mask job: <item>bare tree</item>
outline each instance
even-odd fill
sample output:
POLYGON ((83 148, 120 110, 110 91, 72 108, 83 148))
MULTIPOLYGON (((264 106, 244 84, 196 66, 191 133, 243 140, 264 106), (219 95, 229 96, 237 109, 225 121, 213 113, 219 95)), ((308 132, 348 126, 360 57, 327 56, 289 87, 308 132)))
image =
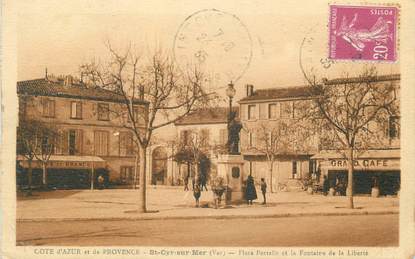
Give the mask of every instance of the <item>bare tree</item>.
POLYGON ((191 130, 181 131, 186 133, 179 137, 179 139, 170 142, 170 145, 174 146, 175 151, 173 154, 175 161, 179 163, 184 163, 188 165, 188 171, 186 177, 190 177, 190 166, 194 166, 193 167, 194 174, 192 180, 193 184, 199 181, 201 177, 201 169, 200 167, 203 160, 209 156, 209 152, 213 149, 209 144, 209 138, 207 134, 204 134, 203 129, 200 131, 195 130, 191 130))
POLYGON ((274 180, 274 166, 276 161, 283 155, 292 155, 309 152, 312 148, 313 142, 313 132, 310 127, 303 124, 305 123, 304 119, 306 109, 301 111, 302 115, 287 119, 279 119, 261 123, 253 129, 248 128, 246 124, 244 128, 250 132, 255 131, 257 138, 257 144, 249 148, 252 150, 266 156, 270 179, 270 191, 273 192, 278 190, 279 178, 279 174, 276 175, 277 189, 275 189, 273 185, 274 180))
POLYGON ((48 179, 47 170, 47 165, 51 156, 58 145, 59 137, 58 131, 51 125, 39 122, 34 125, 36 128, 35 143, 34 148, 35 146, 34 155, 37 160, 41 162, 42 166, 42 184, 44 188, 48 187, 47 177, 48 179))
POLYGON ((36 129, 32 123, 24 121, 24 123, 20 122, 17 131, 17 148, 16 150, 18 155, 22 155, 27 159, 28 167, 27 178, 28 176, 28 195, 30 195, 32 190, 32 163, 35 158, 36 140, 36 129))
POLYGON ((330 80, 323 78, 319 78, 311 73, 307 73, 301 61, 301 50, 300 52, 300 67, 304 77, 316 97, 317 98, 313 98, 315 106, 315 112, 314 122, 319 121, 319 126, 323 129, 322 134, 331 139, 331 149, 335 148, 342 152, 347 161, 348 171, 347 191, 349 208, 354 208, 353 197, 353 184, 354 160, 356 156, 355 152, 370 149, 371 147, 370 139, 376 138, 376 131, 371 130, 370 124, 375 123, 379 124, 390 114, 396 113, 396 102, 397 98, 395 81, 387 80, 382 80, 374 67, 367 68, 358 75, 353 77, 346 75, 341 79, 330 80))
POLYGON ((43 187, 47 187, 47 164, 51 156, 57 145, 58 135, 57 130, 53 126, 38 120, 29 119, 31 120, 24 119, 26 120, 20 120, 17 130, 17 153, 24 156, 27 160, 28 164, 28 182, 29 194, 31 193, 32 185, 32 163, 35 158, 42 163, 42 168, 43 172, 42 177, 42 183, 43 187))
POLYGON ((152 138, 154 131, 177 121, 196 109, 208 104, 215 95, 206 92, 203 85, 204 81, 203 73, 195 67, 186 71, 182 71, 176 68, 174 60, 165 52, 158 50, 148 58, 141 57, 134 54, 130 47, 122 53, 113 49, 110 44, 107 44, 110 55, 109 63, 101 64, 93 62, 81 66, 81 72, 83 80, 92 87, 97 87, 109 90, 123 98, 121 113, 117 111, 113 112, 128 119, 121 122, 124 127, 132 132, 139 154, 139 161, 140 203, 139 212, 147 212, 146 199, 146 154, 152 138), (144 109, 136 108, 139 100, 144 101, 144 109))
MULTIPOLYGON (((274 172, 273 171, 274 165, 280 155, 287 154, 289 151, 289 147, 291 142, 289 139, 291 135, 288 123, 285 121, 280 121, 268 125, 264 123, 260 124, 256 131, 258 138, 258 144, 251 148, 252 149, 266 156, 267 162, 270 178, 270 191, 274 192, 273 182, 273 178, 274 172)), ((279 177, 277 174, 277 185, 278 187, 279 177)))

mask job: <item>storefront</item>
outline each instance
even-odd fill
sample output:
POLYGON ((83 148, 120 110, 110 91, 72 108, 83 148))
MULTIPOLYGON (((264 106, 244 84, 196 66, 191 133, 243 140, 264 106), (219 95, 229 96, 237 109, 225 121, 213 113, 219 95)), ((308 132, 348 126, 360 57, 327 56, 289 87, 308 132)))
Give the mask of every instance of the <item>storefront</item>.
MULTIPOLYGON (((89 188, 94 189, 97 185, 98 178, 101 174, 104 180, 104 184, 108 183, 109 173, 106 167, 106 163, 102 158, 94 156, 58 156, 52 155, 47 163, 47 183, 50 188, 61 188, 65 189, 70 188, 89 188)), ((42 164, 39 160, 32 160, 32 186, 38 186, 42 185, 43 174, 42 164)), ((18 185, 27 185, 27 174, 28 162, 26 158, 19 156, 18 159, 18 167, 22 168, 17 176, 17 181, 18 185)))
MULTIPOLYGON (((400 189, 400 149, 390 149, 388 150, 373 150, 365 151, 360 154, 358 153, 356 158, 354 161, 354 172, 353 176, 354 192, 356 194, 371 194, 371 188, 375 186, 379 187, 380 195, 395 195, 400 189)), ((317 162, 317 172, 315 173, 328 176, 330 188, 341 184, 347 187, 348 176, 347 172, 348 168, 348 163, 344 156, 341 152, 327 151, 323 151, 311 158, 317 162)), ((320 177, 321 182, 324 177, 320 177)))

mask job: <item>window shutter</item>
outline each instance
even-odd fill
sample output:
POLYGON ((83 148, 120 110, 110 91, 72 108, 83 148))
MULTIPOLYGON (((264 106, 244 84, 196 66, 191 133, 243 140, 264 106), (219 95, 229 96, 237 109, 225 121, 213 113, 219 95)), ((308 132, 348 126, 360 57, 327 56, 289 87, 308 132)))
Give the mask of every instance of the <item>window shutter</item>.
POLYGON ((109 138, 108 140, 109 135, 108 132, 104 131, 106 132, 102 132, 103 134, 103 155, 107 156, 108 154, 109 138))
POLYGON ((225 129, 220 129, 220 144, 225 145, 227 142, 227 135, 226 137, 227 130, 225 129))
POLYGON ((82 154, 83 138, 83 131, 80 129, 79 129, 75 131, 76 145, 76 154, 80 155, 82 154))
POLYGON ((47 116, 48 116, 47 101, 47 99, 46 98, 42 98, 41 100, 42 110, 42 115, 46 117, 47 116))
POLYGON ((94 153, 95 155, 99 155, 100 153, 99 146, 100 148, 100 135, 98 131, 95 131, 94 134, 94 153))
POLYGON ((133 142, 133 137, 132 133, 128 132, 130 133, 127 133, 127 138, 128 136, 127 142, 128 146, 127 147, 127 155, 132 155, 134 154, 133 147, 134 149, 133 142))
POLYGON ((78 102, 76 106, 76 117, 78 118, 82 118, 82 103, 80 102, 78 102))
POLYGON ((68 155, 69 153, 69 145, 68 147, 69 139, 69 134, 68 130, 62 130, 61 135, 61 153, 64 155, 68 155))
POLYGON ((50 113, 49 116, 51 117, 55 117, 55 102, 54 100, 50 100, 48 101, 50 106, 49 108, 50 110, 49 109, 50 113))

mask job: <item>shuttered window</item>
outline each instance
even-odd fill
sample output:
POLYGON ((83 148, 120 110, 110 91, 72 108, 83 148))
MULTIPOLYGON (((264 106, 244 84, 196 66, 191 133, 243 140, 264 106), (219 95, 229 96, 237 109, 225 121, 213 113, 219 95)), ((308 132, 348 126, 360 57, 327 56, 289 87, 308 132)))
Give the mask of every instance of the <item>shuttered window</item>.
POLYGON ((190 137, 191 137, 190 135, 190 131, 186 130, 182 130, 180 133, 180 141, 182 145, 189 145, 191 140, 190 137))
POLYGON ((57 145, 55 149, 56 154, 68 155, 69 153, 68 149, 69 137, 68 139, 69 134, 68 130, 60 130, 58 135, 59 139, 57 145))
POLYGON ((255 120, 257 118, 257 114, 256 105, 248 105, 248 120, 255 120))
POLYGON ((275 104, 269 104, 268 107, 268 118, 270 119, 274 119, 278 118, 278 112, 277 108, 278 108, 277 104, 273 103, 275 104))
POLYGON ((109 104, 107 103, 99 103, 98 106, 98 120, 109 120, 109 104))
POLYGON ((227 144, 228 138, 227 133, 227 129, 220 129, 220 144, 223 145, 227 144))
POLYGON ((120 156, 129 156, 133 155, 133 137, 131 132, 120 132, 119 139, 119 148, 120 156))
POLYGON ((390 116, 389 121, 389 137, 392 139, 399 139, 400 137, 400 117, 398 116, 390 116))
POLYGON ((42 117, 55 117, 55 101, 50 99, 44 98, 42 101, 43 111, 42 115, 44 116, 42 117))
POLYGON ((71 118, 74 119, 82 119, 82 106, 81 102, 76 101, 72 101, 74 102, 71 102, 71 118))
POLYGON ((281 102, 280 105, 280 112, 281 118, 292 118, 293 114, 293 109, 292 102, 287 102, 281 102))
POLYGON ((256 147, 256 136, 255 132, 249 132, 249 146, 252 147, 256 147))
POLYGON ((109 134, 107 131, 95 131, 94 134, 94 151, 95 155, 102 156, 107 156, 108 154, 109 134))
POLYGON ((209 129, 202 129, 200 132, 200 142, 202 147, 207 147, 209 145, 210 139, 210 133, 209 129))
POLYGON ((70 155, 82 155, 83 137, 82 130, 78 129, 72 129, 68 131, 66 131, 67 137, 63 138, 64 143, 62 143, 63 145, 63 150, 61 150, 65 153, 67 153, 70 155))

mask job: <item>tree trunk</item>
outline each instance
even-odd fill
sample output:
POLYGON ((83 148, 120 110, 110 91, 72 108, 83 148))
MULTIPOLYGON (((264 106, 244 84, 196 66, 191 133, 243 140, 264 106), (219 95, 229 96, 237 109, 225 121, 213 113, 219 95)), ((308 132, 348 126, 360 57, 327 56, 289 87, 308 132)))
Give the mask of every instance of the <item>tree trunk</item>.
POLYGON ((28 195, 31 195, 32 193, 32 161, 30 158, 28 161, 28 195))
POLYGON ((143 213, 147 212, 146 201, 146 155, 147 147, 141 147, 139 150, 140 160, 139 167, 140 165, 139 176, 139 187, 140 189, 139 194, 139 198, 140 202, 138 211, 142 213, 143 213))
POLYGON ((136 189, 137 182, 137 178, 139 171, 139 158, 140 154, 136 153, 135 158, 134 176, 133 183, 133 189, 136 189))
POLYGON ((194 180, 195 184, 197 184, 199 180, 200 177, 199 172, 199 164, 197 160, 195 163, 195 169, 194 180))
POLYGON ((349 147, 347 158, 348 158, 348 176, 347 193, 348 199, 349 197, 348 208, 354 209, 353 196, 353 173, 354 169, 353 148, 351 147, 349 147))
POLYGON ((272 163, 269 167, 270 177, 270 192, 273 193, 273 167, 272 163))
POLYGON ((45 162, 43 162, 42 165, 43 172, 42 179, 42 184, 45 189, 46 189, 48 184, 47 179, 47 167, 45 162))

